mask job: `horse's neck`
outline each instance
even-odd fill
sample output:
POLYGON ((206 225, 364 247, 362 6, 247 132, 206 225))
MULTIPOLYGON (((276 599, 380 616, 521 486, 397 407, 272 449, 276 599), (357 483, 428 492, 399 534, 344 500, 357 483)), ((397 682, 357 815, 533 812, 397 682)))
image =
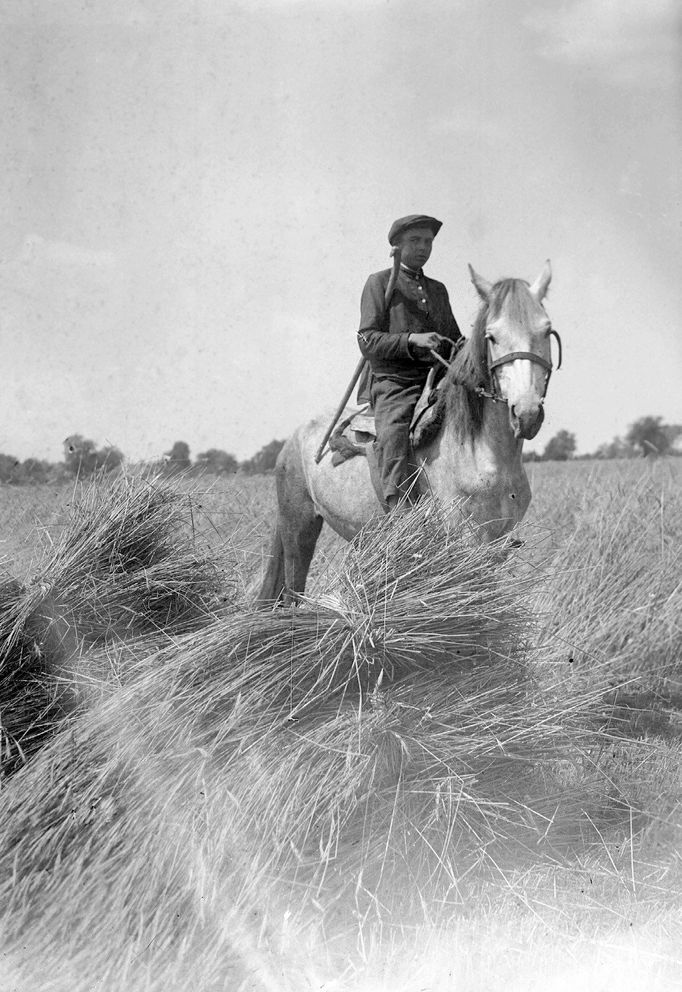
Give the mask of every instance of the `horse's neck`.
POLYGON ((446 499, 463 500, 465 516, 479 528, 479 538, 485 541, 494 540, 509 532, 523 517, 530 501, 530 488, 521 458, 522 442, 514 437, 506 405, 486 400, 480 429, 468 436, 462 436, 450 418, 446 418, 439 441, 433 448, 431 461, 425 462, 426 474, 431 491, 437 496, 446 499))
POLYGON ((476 432, 464 436, 450 417, 446 417, 434 452, 436 460, 440 462, 442 469, 458 474, 468 471, 479 472, 482 468, 488 476, 497 466, 502 474, 506 474, 521 462, 521 456, 523 441, 515 438, 509 422, 509 412, 505 403, 485 400, 482 424, 476 432))
POLYGON ((476 438, 472 439, 473 445, 485 446, 489 450, 493 452, 507 464, 520 458, 524 440, 515 438, 509 421, 509 410, 506 403, 486 400, 484 406, 484 413, 482 429, 476 438))

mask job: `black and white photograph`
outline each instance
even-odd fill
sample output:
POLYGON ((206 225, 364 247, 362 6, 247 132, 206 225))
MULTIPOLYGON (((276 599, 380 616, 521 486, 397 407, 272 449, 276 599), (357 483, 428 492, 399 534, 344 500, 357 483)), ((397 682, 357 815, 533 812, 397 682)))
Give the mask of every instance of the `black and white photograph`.
POLYGON ((682 12, 676 0, 108 0, 0 0, 0 336, 5 364, 0 403, 0 992, 674 992, 682 977, 682 12))

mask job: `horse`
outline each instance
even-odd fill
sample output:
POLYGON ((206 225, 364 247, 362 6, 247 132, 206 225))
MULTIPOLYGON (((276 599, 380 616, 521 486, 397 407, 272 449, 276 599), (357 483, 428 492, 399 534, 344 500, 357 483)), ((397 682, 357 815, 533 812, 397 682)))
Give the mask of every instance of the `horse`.
MULTIPOLYGON (((544 402, 552 367, 551 341, 557 339, 561 364, 561 341, 542 305, 552 276, 549 259, 532 285, 522 279, 506 278, 492 284, 468 266, 481 303, 471 334, 445 373, 439 392, 440 424, 431 440, 415 452, 421 490, 452 503, 469 522, 478 541, 491 542, 508 534, 525 515, 532 496, 522 460, 523 440, 535 438, 544 420, 544 402)), ((268 562, 256 605, 260 607, 293 603, 303 594, 316 543, 324 521, 348 541, 381 509, 370 476, 367 458, 354 458, 334 466, 329 453, 318 462, 315 456, 329 421, 320 416, 297 429, 282 448, 276 464, 277 518, 268 562)))

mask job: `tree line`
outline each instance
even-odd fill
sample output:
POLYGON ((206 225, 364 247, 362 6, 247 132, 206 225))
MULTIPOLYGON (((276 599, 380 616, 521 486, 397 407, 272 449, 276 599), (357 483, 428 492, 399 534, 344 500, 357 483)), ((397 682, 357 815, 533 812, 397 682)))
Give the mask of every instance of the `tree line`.
POLYGON ((239 472, 249 475, 267 473, 274 469, 277 457, 285 442, 284 440, 272 440, 249 459, 239 462, 235 456, 221 449, 212 448, 198 454, 193 462, 190 457, 190 447, 185 441, 176 441, 169 452, 165 453, 163 461, 158 467, 170 472, 193 472, 217 475, 227 475, 239 472))
MULTIPOLYGON (((126 457, 117 447, 109 445, 99 448, 94 441, 81 435, 72 435, 64 441, 64 457, 62 462, 55 463, 33 458, 22 461, 11 455, 0 453, 0 483, 17 485, 28 484, 59 483, 71 479, 88 477, 98 472, 106 473, 119 469, 126 457)), ((230 475, 238 472, 249 475, 267 473, 274 469, 277 456, 283 445, 284 440, 273 440, 263 447, 252 457, 241 462, 233 455, 221 449, 212 448, 200 453, 192 461, 189 446, 185 441, 176 441, 168 452, 161 458, 150 462, 142 463, 141 467, 171 475, 183 473, 191 474, 230 475)))
POLYGON ((601 445, 592 453, 576 455, 577 445, 575 435, 568 430, 561 430, 549 440, 542 453, 532 452, 524 453, 524 461, 564 461, 575 458, 586 459, 611 459, 666 455, 682 455, 682 425, 671 425, 663 423, 662 416, 649 416, 641 417, 631 425, 623 437, 617 436, 607 443, 601 445))
MULTIPOLYGON (((671 454, 682 455, 682 425, 665 424, 661 416, 645 416, 634 422, 623 437, 616 437, 610 442, 601 445, 592 453, 578 456, 575 434, 567 430, 561 430, 549 440, 542 453, 530 452, 524 454, 525 461, 564 461, 575 458, 590 459, 608 459, 671 454)), ((10 455, 0 453, 0 483, 19 485, 23 484, 58 483, 69 479, 86 477, 98 472, 106 473, 121 467, 125 457, 117 447, 109 445, 98 448, 94 441, 79 435, 73 435, 64 441, 64 460, 58 463, 32 458, 21 461, 10 455)), ((177 440, 163 458, 144 465, 149 469, 170 474, 203 474, 222 476, 240 473, 248 475, 264 474, 272 471, 284 440, 272 440, 250 458, 242 461, 223 449, 211 448, 199 453, 192 461, 189 444, 177 440)))

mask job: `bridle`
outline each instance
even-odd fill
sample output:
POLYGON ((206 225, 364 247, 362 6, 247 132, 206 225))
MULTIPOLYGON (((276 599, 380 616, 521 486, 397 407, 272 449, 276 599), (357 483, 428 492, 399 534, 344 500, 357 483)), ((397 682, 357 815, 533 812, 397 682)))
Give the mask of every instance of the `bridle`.
MULTIPOLYGON (((491 360, 491 345, 488 339, 488 371, 491 384, 491 391, 482 386, 475 387, 476 394, 496 402, 506 402, 505 398, 501 395, 496 373, 499 368, 518 359, 530 360, 545 369, 545 378, 543 391, 540 400, 540 404, 544 404, 550 378, 554 367, 551 361, 536 353, 525 351, 517 351, 511 352, 495 360, 491 360)), ((561 368, 562 360, 562 343, 559 333, 551 328, 548 334, 556 339, 558 347, 558 361, 556 369, 561 368)))
MULTIPOLYGON (((554 367, 551 362, 534 352, 520 351, 511 352, 497 359, 491 361, 490 349, 491 345, 488 339, 488 373, 492 388, 490 391, 481 385, 474 388, 473 392, 477 395, 495 402, 507 402, 499 390, 496 372, 498 368, 519 359, 523 359, 532 361, 544 368, 546 372, 543 391, 540 403, 542 405, 546 396, 549 380, 554 367)), ((449 361, 440 356, 434 349, 430 349, 431 356, 442 364, 446 369, 450 369, 457 354, 464 345, 467 339, 461 337, 455 344, 449 361)), ((552 328, 549 332, 550 337, 556 338, 559 351, 556 369, 560 369, 562 364, 562 343, 559 333, 552 328)), ((463 382, 458 382, 459 385, 468 386, 463 382)))

